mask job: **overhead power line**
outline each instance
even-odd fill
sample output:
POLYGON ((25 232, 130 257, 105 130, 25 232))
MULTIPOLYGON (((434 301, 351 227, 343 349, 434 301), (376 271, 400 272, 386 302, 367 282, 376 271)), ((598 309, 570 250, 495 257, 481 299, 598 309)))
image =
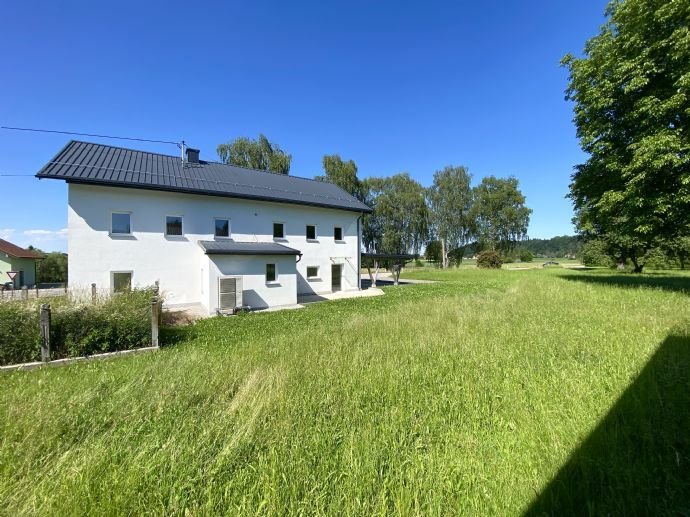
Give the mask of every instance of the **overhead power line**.
POLYGON ((4 126, 0 126, 1 129, 17 131, 40 132, 46 133, 61 134, 92 137, 134 141, 167 144, 179 146, 183 144, 183 141, 171 141, 129 137, 106 135, 67 131, 53 130, 33 128, 25 128, 4 126))

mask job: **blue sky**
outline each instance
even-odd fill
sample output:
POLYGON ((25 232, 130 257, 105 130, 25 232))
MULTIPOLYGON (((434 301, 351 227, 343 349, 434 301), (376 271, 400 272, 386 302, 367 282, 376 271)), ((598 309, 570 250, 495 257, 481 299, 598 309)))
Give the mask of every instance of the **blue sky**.
MULTIPOLYGON (((260 131, 293 155, 292 174, 308 177, 321 173, 321 156, 331 152, 356 161, 361 177, 389 175, 405 171, 424 185, 430 184, 434 171, 450 164, 468 166, 476 182, 486 175, 516 176, 533 212, 528 234, 540 238, 573 233, 571 203, 565 198, 572 167, 583 160, 572 122, 572 106, 563 99, 568 75, 558 64, 565 52, 579 53, 604 20, 605 1, 569 2, 552 1, 420 2, 356 1, 304 2, 11 2, 4 6, 0 48, 4 48, 0 100, 0 125, 66 130, 168 140, 185 139, 191 146, 201 148, 201 159, 216 159, 215 145, 238 136, 257 136, 260 131)), ((45 249, 66 249, 66 187, 63 182, 0 176, 0 236, 22 245, 34 244, 45 249)), ((68 141, 69 136, 0 131, 0 173, 33 174, 68 141)), ((128 142, 126 146, 173 154, 178 152, 174 146, 128 142)))

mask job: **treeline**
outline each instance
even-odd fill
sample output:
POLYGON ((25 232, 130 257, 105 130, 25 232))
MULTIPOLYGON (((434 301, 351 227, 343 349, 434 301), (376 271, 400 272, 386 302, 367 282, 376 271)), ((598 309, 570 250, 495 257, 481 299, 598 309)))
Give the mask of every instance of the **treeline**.
MULTIPOLYGON (((441 245, 440 255, 444 268, 452 260, 463 256, 465 248, 472 242, 480 249, 497 250, 504 253, 514 250, 517 244, 526 239, 531 210, 527 207, 516 178, 485 177, 475 188, 471 186, 472 177, 465 166, 449 166, 437 171, 430 186, 425 187, 405 173, 384 177, 371 177, 361 180, 357 177, 358 169, 354 160, 344 160, 337 154, 323 156, 324 174, 315 179, 334 183, 372 208, 374 212, 364 217, 362 230, 364 247, 368 252, 418 255, 434 241, 441 245)), ((242 137, 218 146, 217 152, 221 160, 225 163, 285 174, 289 173, 291 157, 261 134, 257 141, 242 137)))
POLYGON ((577 236, 567 236, 558 236, 548 239, 529 239, 521 243, 521 247, 530 251, 535 257, 554 258, 575 258, 580 255, 582 248, 582 240, 577 236))

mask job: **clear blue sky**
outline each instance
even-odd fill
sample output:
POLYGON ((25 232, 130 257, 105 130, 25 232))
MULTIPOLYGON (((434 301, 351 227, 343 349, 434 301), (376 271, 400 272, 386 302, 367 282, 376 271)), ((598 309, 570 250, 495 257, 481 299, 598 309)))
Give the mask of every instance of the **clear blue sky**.
MULTIPOLYGON (((59 129, 169 140, 183 139, 201 150, 201 158, 216 159, 215 145, 240 135, 257 136, 260 131, 293 155, 292 174, 309 177, 321 173, 321 157, 332 152, 357 162, 361 177, 408 172, 424 185, 429 185, 434 171, 446 165, 467 165, 477 183, 484 175, 516 176, 533 212, 529 230, 531 238, 573 233, 571 203, 565 199, 572 167, 583 159, 572 122, 572 106, 563 99, 568 75, 558 64, 565 52, 581 53, 585 42, 604 21, 605 0, 578 2, 539 1, 421 2, 359 1, 271 2, 9 2, 4 6, 0 46, 3 50, 3 70, 0 85, 0 125, 59 129)), ((66 187, 62 182, 0 176, 0 235, 22 245, 33 243, 45 249, 66 249, 66 187)), ((0 131, 0 173, 34 173, 68 141, 68 136, 4 131, 0 131)), ((176 154, 174 146, 128 143, 131 147, 176 154)))

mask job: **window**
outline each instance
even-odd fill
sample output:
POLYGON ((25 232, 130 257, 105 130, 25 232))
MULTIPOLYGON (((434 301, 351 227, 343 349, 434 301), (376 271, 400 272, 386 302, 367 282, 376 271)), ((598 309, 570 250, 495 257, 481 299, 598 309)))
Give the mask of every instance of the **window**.
POLYGON ((307 269, 307 279, 318 279, 319 277, 319 267, 317 266, 308 266, 307 269))
POLYGON ((338 241, 342 241, 343 239, 343 231, 342 227, 334 227, 334 240, 338 241))
POLYGON ((230 237, 230 219, 218 219, 218 217, 215 221, 215 237, 226 238, 230 237))
POLYGON ((129 291, 131 290, 132 280, 132 272, 112 272, 112 288, 113 292, 118 293, 129 291))
POLYGON ((277 271, 276 264, 266 264, 266 283, 273 283, 277 281, 277 271))
POLYGON ((166 225, 165 234, 168 236, 183 236, 182 227, 182 216, 166 216, 166 225))
POLYGON ((307 225, 306 228, 306 236, 307 240, 316 240, 317 236, 316 231, 316 225, 307 225))
POLYGON ((285 238, 284 223, 280 223, 276 222, 277 223, 273 223, 273 237, 276 238, 281 239, 285 238))
POLYGON ((111 213, 111 234, 118 235, 131 235, 131 213, 111 213))

